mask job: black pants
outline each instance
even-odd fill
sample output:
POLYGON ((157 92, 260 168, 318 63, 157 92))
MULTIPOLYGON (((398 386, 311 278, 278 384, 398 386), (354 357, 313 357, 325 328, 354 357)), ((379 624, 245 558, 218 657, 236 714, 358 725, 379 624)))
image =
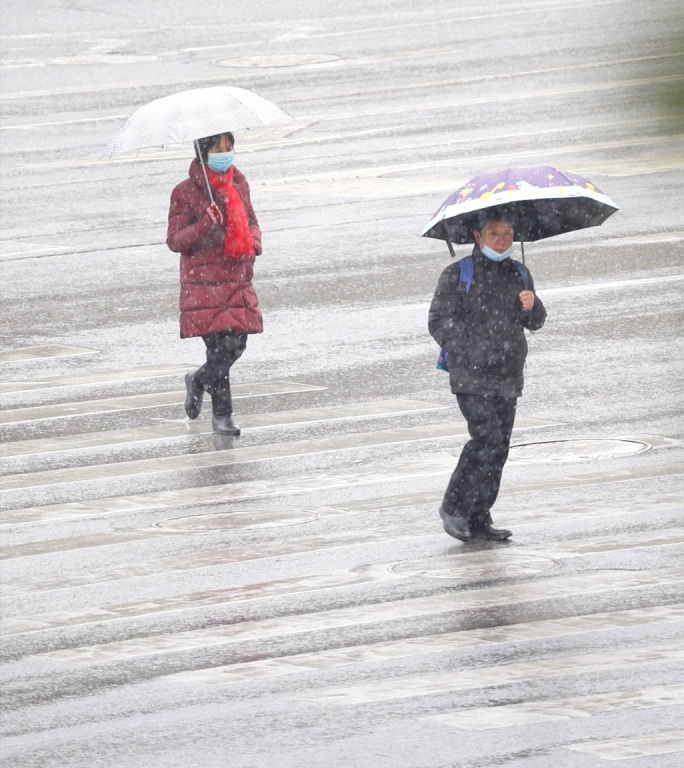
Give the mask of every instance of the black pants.
POLYGON ((491 522, 490 510, 497 498, 503 469, 508 456, 511 435, 515 418, 517 399, 480 395, 457 394, 458 406, 467 422, 471 439, 463 449, 446 491, 443 504, 447 513, 458 513, 467 519, 471 527, 477 529, 491 522))
POLYGON ((212 403, 212 411, 215 416, 230 416, 232 412, 232 400, 230 388, 230 369, 246 349, 247 334, 236 334, 230 331, 207 335, 202 337, 206 346, 206 363, 198 369, 195 375, 195 380, 205 391, 211 395, 212 403))

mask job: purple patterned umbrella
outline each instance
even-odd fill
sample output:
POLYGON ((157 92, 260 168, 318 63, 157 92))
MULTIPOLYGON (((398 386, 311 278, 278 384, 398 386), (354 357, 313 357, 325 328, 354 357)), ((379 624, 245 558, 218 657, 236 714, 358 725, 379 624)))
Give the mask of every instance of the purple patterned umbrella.
POLYGON ((446 240, 451 250, 451 243, 462 244, 474 242, 472 231, 477 222, 479 211, 498 206, 511 217, 515 230, 515 239, 522 242, 539 240, 572 231, 599 225, 620 208, 589 181, 577 175, 546 166, 509 168, 499 173, 477 175, 448 197, 421 232, 422 236, 446 240))

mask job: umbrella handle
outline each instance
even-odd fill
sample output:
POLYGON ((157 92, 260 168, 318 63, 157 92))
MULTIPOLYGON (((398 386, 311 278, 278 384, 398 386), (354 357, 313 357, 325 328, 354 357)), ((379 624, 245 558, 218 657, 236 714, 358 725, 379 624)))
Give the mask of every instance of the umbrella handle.
POLYGON ((194 143, 198 157, 200 158, 200 165, 201 165, 206 184, 211 203, 214 204, 214 200, 211 188, 202 155, 200 151, 198 141, 195 139, 194 143))

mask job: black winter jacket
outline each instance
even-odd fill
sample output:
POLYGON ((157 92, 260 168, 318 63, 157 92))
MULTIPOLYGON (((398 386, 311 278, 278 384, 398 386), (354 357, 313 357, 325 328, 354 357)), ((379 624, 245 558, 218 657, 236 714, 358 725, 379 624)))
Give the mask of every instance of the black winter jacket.
MULTIPOLYGON (((524 329, 533 331, 542 327, 546 318, 546 310, 536 294, 533 309, 523 311, 519 296, 524 286, 516 267, 509 258, 498 263, 486 257, 476 244, 473 253, 474 268, 470 291, 466 294, 466 286, 460 284, 460 261, 450 264, 441 274, 429 312, 429 331, 438 344, 447 351, 451 389, 454 393, 490 395, 512 398, 521 396, 524 380, 523 371, 528 349, 524 329)), ((532 278, 528 271, 528 289, 534 291, 532 278)))

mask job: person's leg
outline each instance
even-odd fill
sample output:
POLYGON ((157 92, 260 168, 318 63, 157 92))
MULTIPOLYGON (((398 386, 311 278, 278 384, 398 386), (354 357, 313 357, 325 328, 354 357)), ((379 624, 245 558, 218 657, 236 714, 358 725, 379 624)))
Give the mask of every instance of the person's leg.
POLYGON ((498 495, 503 469, 509 453, 511 435, 515 419, 517 402, 515 398, 505 398, 497 397, 493 399, 498 422, 498 431, 496 435, 496 444, 492 448, 490 472, 482 489, 482 496, 483 508, 488 512, 494 504, 498 495))
POLYGON ((211 355, 211 364, 213 385, 210 391, 212 399, 212 410, 214 416, 231 416, 233 411, 230 384, 230 370, 232 366, 243 353, 246 347, 247 334, 235 334, 231 332, 216 334, 217 338, 211 346, 207 348, 207 354, 208 364, 211 355))
MULTIPOLYGON (((444 496, 443 509, 449 514, 463 516, 473 529, 478 528, 496 497, 510 437, 510 413, 497 402, 502 399, 490 396, 459 394, 457 398, 459 407, 468 424, 470 439, 463 449, 444 496), (503 424, 500 412, 506 417, 503 424)), ((515 409, 513 405, 513 419, 515 409)))
POLYGON ((500 439, 497 446, 492 446, 491 461, 488 473, 483 482, 481 499, 482 505, 471 525, 472 532, 475 537, 493 540, 504 540, 512 535, 511 530, 494 528, 492 524, 491 510, 498 496, 503 469, 508 457, 511 435, 515 419, 516 408, 517 402, 515 398, 500 398, 496 397, 494 403, 498 420, 500 439))

